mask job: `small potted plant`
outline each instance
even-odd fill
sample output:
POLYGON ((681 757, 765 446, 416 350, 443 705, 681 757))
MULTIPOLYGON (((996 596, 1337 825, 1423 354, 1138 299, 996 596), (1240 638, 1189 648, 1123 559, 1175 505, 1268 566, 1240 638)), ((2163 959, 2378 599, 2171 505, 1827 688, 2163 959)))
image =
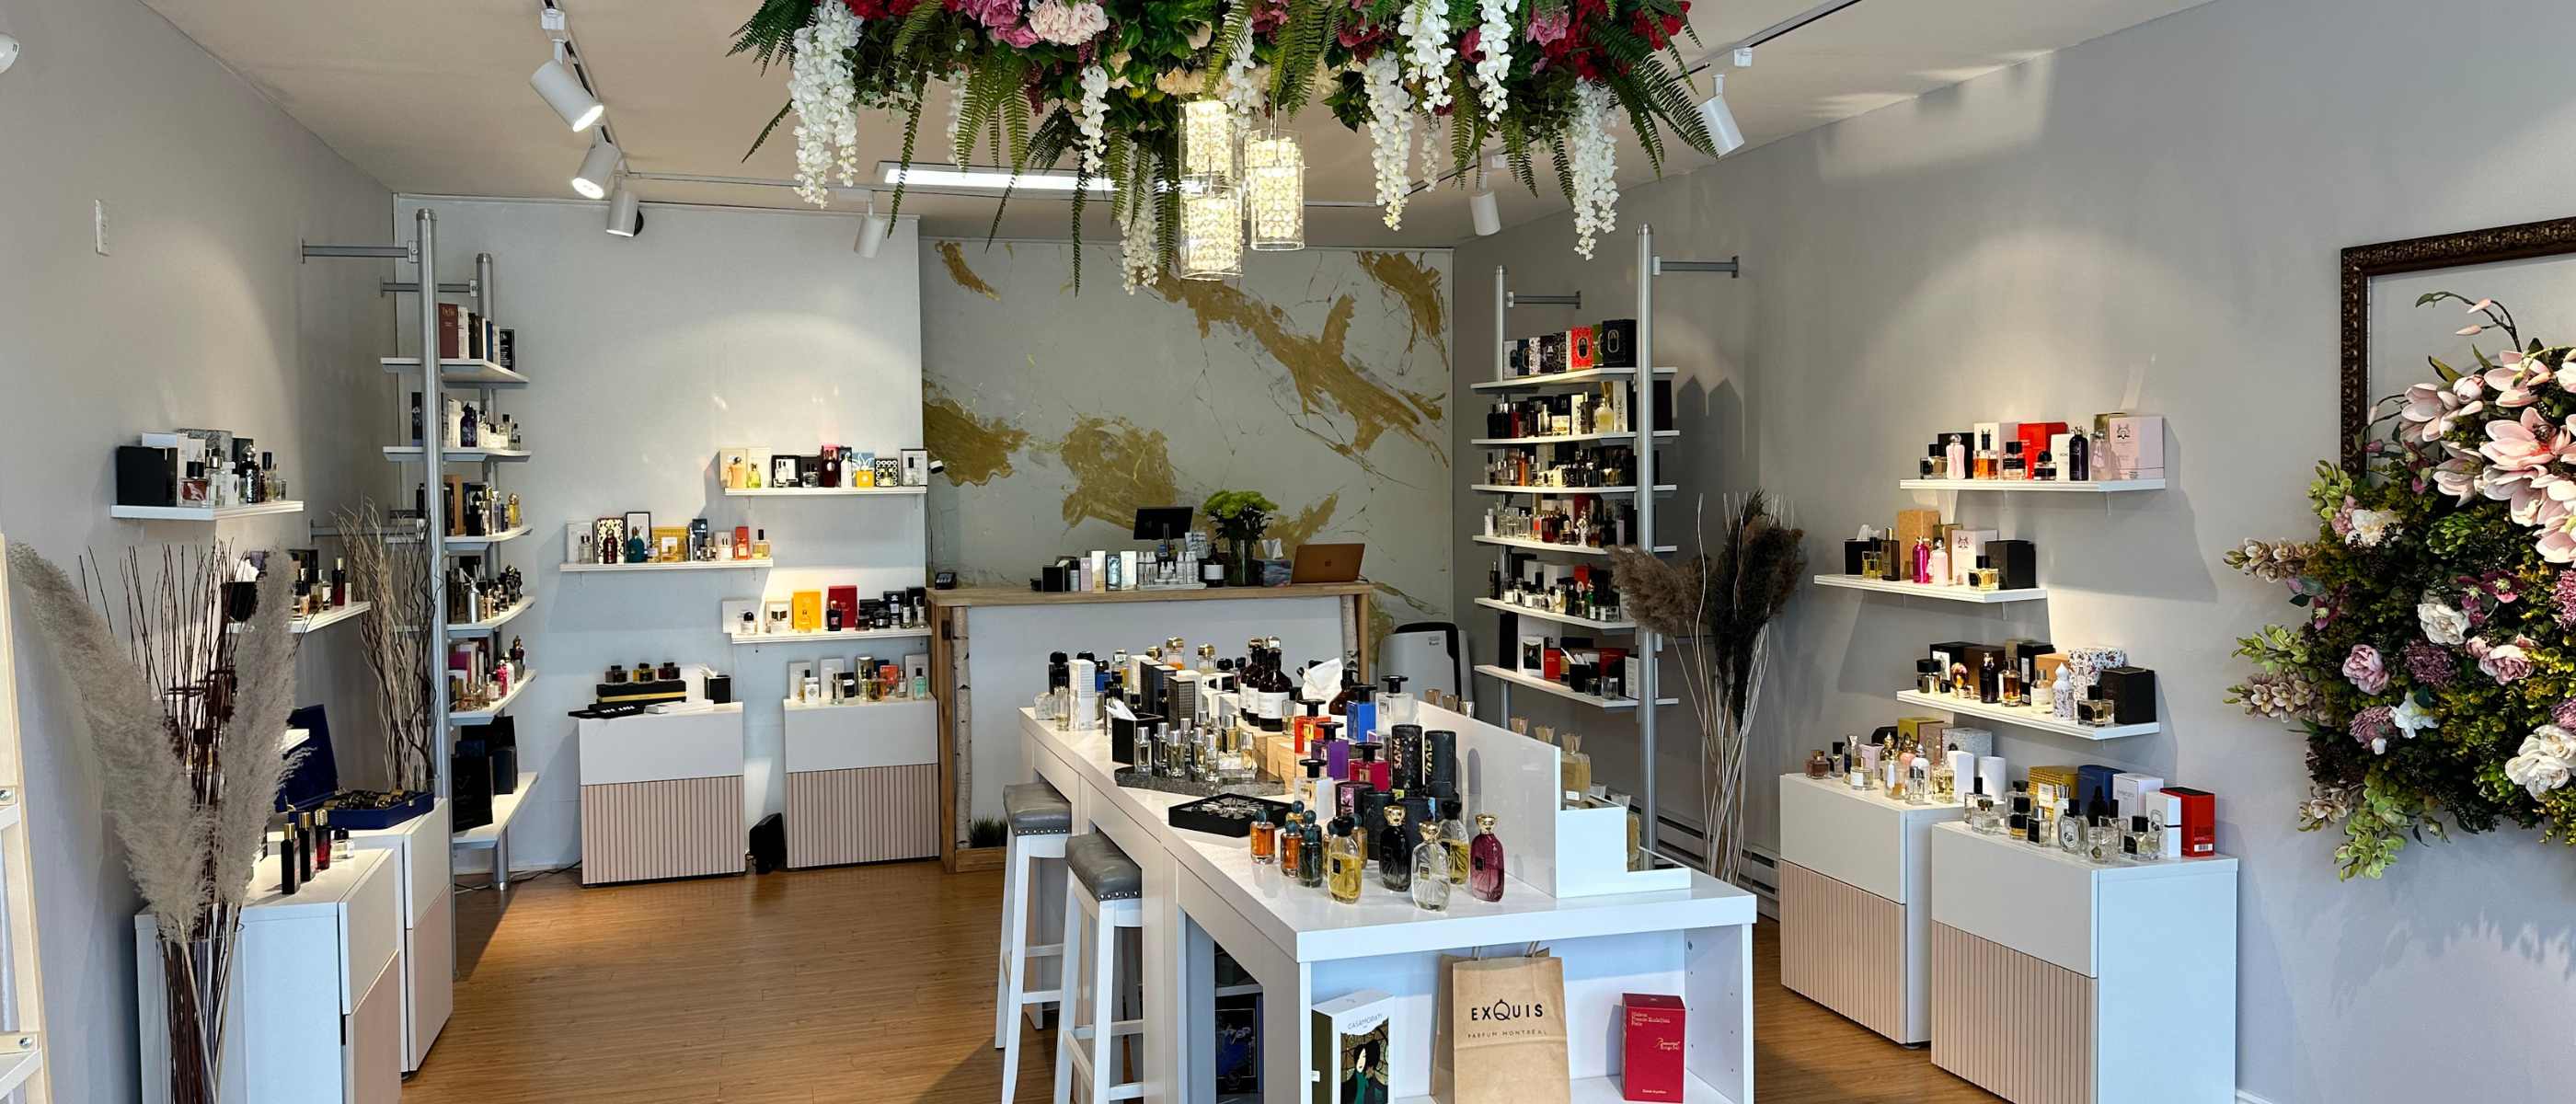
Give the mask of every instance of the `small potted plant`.
POLYGON ((1257 545, 1266 529, 1270 515, 1278 509, 1278 505, 1257 491, 1233 490, 1218 492, 1210 496, 1201 508, 1217 535, 1229 544, 1228 584, 1235 586, 1255 585, 1259 580, 1254 567, 1257 556, 1257 545))

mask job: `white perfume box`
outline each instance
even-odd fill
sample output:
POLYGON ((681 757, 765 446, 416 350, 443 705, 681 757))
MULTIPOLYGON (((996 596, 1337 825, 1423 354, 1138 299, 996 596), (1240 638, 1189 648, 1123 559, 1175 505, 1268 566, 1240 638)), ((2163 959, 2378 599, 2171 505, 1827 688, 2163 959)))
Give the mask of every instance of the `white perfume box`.
POLYGON ((2165 781, 2160 777, 2131 772, 2124 772, 2112 776, 2112 795, 2119 816, 2124 819, 2147 812, 2145 801, 2148 796, 2160 793, 2165 781))
POLYGON ((1345 1067, 1345 1055, 1371 1054, 1377 1069, 1383 1070, 1394 1049, 1389 1038, 1395 999, 1378 990, 1362 990, 1315 1005, 1312 1010, 1313 1061, 1310 1067, 1320 1080, 1313 1098, 1319 1104, 1376 1104, 1387 1097, 1364 1091, 1359 1097, 1345 1092, 1345 1080, 1353 1070, 1345 1067))

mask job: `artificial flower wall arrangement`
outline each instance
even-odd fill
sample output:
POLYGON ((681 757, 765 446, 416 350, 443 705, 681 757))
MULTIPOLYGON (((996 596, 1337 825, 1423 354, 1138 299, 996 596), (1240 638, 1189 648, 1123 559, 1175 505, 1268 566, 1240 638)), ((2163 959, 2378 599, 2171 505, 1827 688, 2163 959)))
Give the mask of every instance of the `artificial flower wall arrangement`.
MULTIPOLYGON (((859 185, 858 111, 894 111, 906 120, 901 163, 914 164, 932 81, 945 83, 945 156, 968 165, 979 143, 1014 172, 1067 166, 1085 180, 1108 178, 1130 292, 1174 262, 1198 221, 1182 201, 1234 185, 1255 140, 1294 142, 1285 125, 1318 100, 1344 126, 1371 138, 1378 199, 1389 227, 1398 226, 1417 175, 1436 178, 1442 167, 1438 130, 1446 126, 1446 174, 1462 184, 1484 176, 1484 150, 1499 148, 1517 181, 1536 192, 1541 155, 1574 208, 1580 255, 1616 223, 1614 116, 1623 116, 1659 171, 1668 135, 1714 156, 1674 35, 1685 33, 1689 0, 939 0, 766 0, 742 27, 734 52, 789 64, 790 100, 753 144, 755 149, 793 112, 800 195, 823 206, 833 185, 859 185), (1211 161, 1182 136, 1198 133, 1194 109, 1227 116, 1243 152, 1211 161)), ((1075 188, 1072 209, 1078 275, 1080 222, 1088 188, 1075 188)))
POLYGON ((2320 527, 2314 541, 2248 541, 2225 561, 2251 577, 2285 584, 2306 617, 2241 639, 2237 653, 2259 669, 2228 692, 2250 714, 2291 722, 2306 730, 2312 792, 2298 810, 2303 831, 2339 825, 2345 836, 2335 855, 2344 877, 2383 875, 2409 841, 2515 825, 2576 845, 2576 579, 2576 362, 2569 348, 2524 342, 2504 306, 2444 292, 2423 296, 2417 306, 2459 301, 2476 320, 2458 332, 2472 339, 2473 371, 2427 358, 2435 376, 2377 404, 2361 472, 2321 463, 2309 490, 2320 527), (2473 343, 2492 330, 2507 343, 2492 360, 2473 343))

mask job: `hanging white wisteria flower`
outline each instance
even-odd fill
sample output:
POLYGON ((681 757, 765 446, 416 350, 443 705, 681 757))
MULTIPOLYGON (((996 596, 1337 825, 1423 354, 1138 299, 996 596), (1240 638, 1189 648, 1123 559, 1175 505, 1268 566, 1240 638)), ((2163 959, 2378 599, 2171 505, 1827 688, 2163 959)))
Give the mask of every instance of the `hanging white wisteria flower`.
POLYGON ((960 166, 964 166, 964 158, 958 155, 960 130, 968 94, 967 82, 962 74, 951 81, 946 129, 947 147, 951 152, 952 160, 960 166))
POLYGON ((1227 104, 1239 129, 1248 127, 1261 108, 1263 91, 1269 83, 1265 75, 1257 74, 1254 68, 1255 35, 1246 32, 1238 37, 1222 71, 1216 92, 1227 104))
POLYGON ((1488 123, 1499 124, 1508 104, 1508 91, 1505 82, 1511 63, 1512 18, 1516 10, 1516 0, 1480 0, 1479 8, 1481 20, 1478 30, 1478 47, 1480 56, 1474 68, 1481 100, 1488 123))
POLYGON ((836 171, 844 185, 858 182, 858 140, 855 76, 848 52, 858 42, 860 22, 845 4, 818 4, 813 21, 794 33, 790 79, 791 106, 799 120, 796 130, 799 197, 817 206, 828 206, 830 178, 836 171))
POLYGON ((1417 0, 1408 6, 1400 19, 1397 32, 1407 44, 1406 61, 1410 74, 1422 87, 1421 106, 1424 111, 1436 112, 1450 104, 1449 67, 1453 55, 1445 4, 1436 0, 1417 0))
POLYGON ((1384 221, 1389 228, 1399 228, 1410 185, 1410 166, 1413 142, 1414 100, 1405 86, 1394 51, 1380 50, 1362 67, 1370 106, 1369 127, 1375 171, 1376 199, 1385 210, 1384 221))
POLYGON ((1136 156, 1129 158, 1134 164, 1130 180, 1121 184, 1123 204, 1118 208, 1118 219, 1122 233, 1121 276, 1124 289, 1130 295, 1154 281, 1159 271, 1158 235, 1159 207, 1150 157, 1136 156))
POLYGON ((1107 72, 1097 63, 1085 67, 1081 74, 1082 97, 1075 118, 1080 135, 1082 165, 1085 173, 1098 173, 1102 167, 1105 144, 1106 96, 1111 84, 1107 72))
POLYGON ((1615 229, 1618 192, 1615 181, 1615 142, 1608 130, 1616 94, 1599 84, 1579 83, 1575 86, 1576 104, 1569 127, 1568 148, 1578 255, 1591 259, 1596 235, 1615 229))

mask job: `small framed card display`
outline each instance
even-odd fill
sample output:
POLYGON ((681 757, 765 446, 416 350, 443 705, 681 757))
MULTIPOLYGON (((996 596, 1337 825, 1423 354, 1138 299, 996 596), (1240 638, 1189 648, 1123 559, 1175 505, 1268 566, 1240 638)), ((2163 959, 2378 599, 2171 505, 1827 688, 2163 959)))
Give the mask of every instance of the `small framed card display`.
POLYGON ((875 455, 871 452, 853 452, 847 462, 848 486, 855 488, 876 486, 876 464, 875 455))
POLYGON ((822 630, 823 620, 823 597, 821 591, 797 591, 792 594, 792 624, 794 631, 801 633, 817 632, 822 630))
POLYGON ((593 522, 593 546, 597 563, 610 564, 621 562, 625 528, 622 518, 604 517, 593 522))
POLYGON ((926 449, 908 448, 900 452, 902 486, 926 486, 929 472, 929 455, 926 449))
POLYGON ((654 537, 651 514, 647 511, 629 511, 624 516, 624 536, 628 538, 641 538, 646 542, 647 556, 651 556, 654 537))
POLYGON ((1316 1005, 1312 1010, 1313 1070, 1322 1078, 1314 1098, 1321 1104, 1379 1104, 1389 1099, 1390 1081, 1385 1064, 1391 1051, 1389 1035, 1394 999, 1382 991, 1363 990, 1316 1005))
POLYGON ((597 538, 591 523, 577 522, 567 522, 566 529, 565 562, 579 564, 596 562, 597 554, 595 542, 597 538))
POLYGON ((901 461, 895 458, 883 458, 875 461, 875 485, 882 487, 894 487, 904 485, 901 461))
POLYGON ((817 701, 820 697, 820 689, 816 673, 816 667, 814 661, 795 661, 788 664, 787 673, 787 685, 790 698, 801 703, 817 701))
POLYGON ((799 466, 798 458, 792 455, 783 455, 772 458, 771 481, 773 487, 790 488, 800 486, 799 466))
POLYGON ((652 528, 652 556, 654 561, 663 563, 684 562, 688 559, 688 529, 678 526, 666 526, 652 528))
POLYGON ((787 634, 790 630, 791 604, 785 600, 766 600, 764 604, 764 633, 770 635, 787 634))
POLYGON ((758 636, 761 631, 760 619, 761 601, 757 599, 727 599, 722 602, 722 630, 732 636, 758 636))

